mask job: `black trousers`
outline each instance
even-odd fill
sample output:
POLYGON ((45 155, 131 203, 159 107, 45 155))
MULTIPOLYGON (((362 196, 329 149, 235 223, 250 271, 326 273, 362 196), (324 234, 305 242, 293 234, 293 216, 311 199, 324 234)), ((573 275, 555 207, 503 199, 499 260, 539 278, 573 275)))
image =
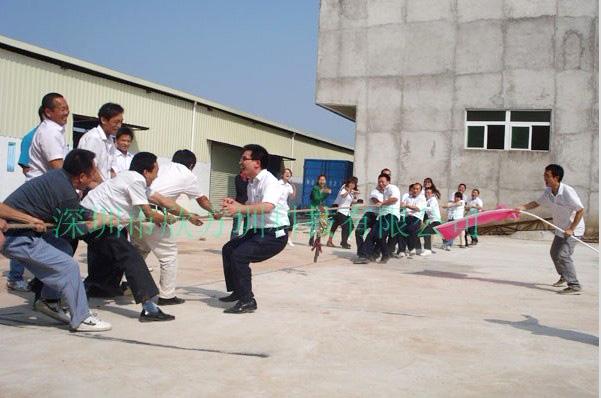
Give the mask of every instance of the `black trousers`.
POLYGON ((405 219, 405 224, 403 228, 403 235, 405 235, 407 240, 407 246, 410 251, 414 249, 421 249, 421 243, 418 237, 418 232, 422 221, 418 218, 413 216, 407 216, 405 219))
POLYGON ((364 242, 364 235, 367 230, 371 230, 376 223, 377 218, 377 214, 373 212, 366 212, 359 221, 356 227, 355 231, 355 235, 357 251, 357 255, 359 255, 359 249, 364 242))
POLYGON ((431 236, 435 234, 436 234, 434 227, 440 225, 441 223, 437 221, 432 221, 434 222, 429 223, 426 227, 422 229, 421 234, 423 236, 424 240, 424 248, 428 250, 432 250, 431 236))
POLYGON ((101 295, 105 293, 108 297, 122 294, 120 283, 124 274, 135 299, 136 303, 144 302, 158 295, 159 291, 145 262, 135 247, 127 239, 125 231, 117 232, 114 228, 111 232, 107 229, 101 233, 95 232, 85 235, 82 239, 88 244, 88 276, 84 282, 87 291, 93 290, 101 295))
POLYGON ((338 227, 341 226, 342 230, 342 235, 341 242, 343 245, 348 243, 348 239, 352 230, 354 228, 351 217, 343 214, 337 211, 333 217, 334 221, 330 231, 330 237, 334 235, 338 227))
POLYGON ((379 246, 382 252, 382 258, 389 258, 392 249, 394 249, 395 239, 399 233, 399 221, 397 217, 391 214, 378 217, 375 224, 371 229, 366 240, 359 249, 358 255, 361 257, 367 258, 373 255, 376 246, 379 246), (387 239, 391 237, 394 239, 387 239))
POLYGON ((276 230, 249 230, 247 234, 231 240, 223 246, 222 251, 224 275, 226 284, 226 289, 233 292, 243 301, 247 301, 254 297, 252 290, 252 272, 250 267, 250 263, 254 263, 261 262, 273 257, 285 248, 288 240, 288 234, 284 232, 283 236, 276 238, 276 230))

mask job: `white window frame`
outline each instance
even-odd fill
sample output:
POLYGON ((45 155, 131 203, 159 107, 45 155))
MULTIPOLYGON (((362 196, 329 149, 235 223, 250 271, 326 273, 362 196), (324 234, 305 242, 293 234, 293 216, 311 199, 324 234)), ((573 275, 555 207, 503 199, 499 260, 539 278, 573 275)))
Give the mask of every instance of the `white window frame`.
POLYGON ((465 130, 464 149, 469 150, 503 151, 522 151, 545 152, 550 152, 551 135, 550 122, 511 122, 511 111, 546 111, 551 112, 551 110, 545 109, 531 109, 527 110, 523 109, 505 110, 505 121, 467 121, 467 113, 470 111, 500 111, 493 109, 466 109, 464 114, 465 130), (545 150, 535 150, 531 149, 532 145, 532 126, 549 126, 549 149, 545 150), (487 149, 488 124, 500 125, 504 125, 504 149, 487 149), (511 146, 513 130, 513 127, 529 127, 528 142, 528 148, 512 148, 511 146), (484 127, 484 147, 468 147, 468 131, 470 126, 477 126, 484 127))

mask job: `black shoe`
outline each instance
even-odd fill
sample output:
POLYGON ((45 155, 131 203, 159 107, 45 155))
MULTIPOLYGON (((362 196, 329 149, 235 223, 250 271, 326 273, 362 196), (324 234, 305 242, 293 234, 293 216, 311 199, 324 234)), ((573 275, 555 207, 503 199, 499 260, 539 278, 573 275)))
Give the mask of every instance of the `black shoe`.
POLYGON ((158 309, 158 312, 153 314, 152 313, 148 313, 143 309, 139 317, 139 321, 142 322, 166 321, 168 321, 175 320, 175 316, 163 313, 162 310, 158 309))
POLYGON ((237 294, 235 293, 233 293, 228 296, 218 298, 219 301, 226 302, 234 302, 239 300, 239 298, 237 294))
POLYGON ((232 314, 237 314, 254 312, 257 308, 257 303, 255 299, 251 299, 251 300, 246 302, 238 301, 234 306, 224 310, 223 312, 225 313, 232 314))
POLYGON ((176 297, 170 298, 169 299, 161 298, 159 297, 158 301, 158 305, 172 305, 183 304, 185 301, 185 299, 180 298, 176 297))
POLYGON ((341 247, 344 249, 351 249, 351 245, 347 243, 342 244, 341 242, 341 247))
POLYGON ((314 237, 310 237, 309 242, 309 246, 312 247, 313 247, 314 243, 314 237))
POLYGON ((577 286, 568 286, 568 287, 556 293, 564 295, 571 294, 580 294, 581 290, 582 290, 581 287, 577 286))

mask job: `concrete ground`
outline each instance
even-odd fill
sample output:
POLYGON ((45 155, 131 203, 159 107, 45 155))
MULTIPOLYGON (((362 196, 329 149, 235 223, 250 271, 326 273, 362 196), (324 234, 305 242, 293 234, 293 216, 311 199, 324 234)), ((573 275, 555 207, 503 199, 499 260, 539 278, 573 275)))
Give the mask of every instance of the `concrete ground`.
MULTIPOLYGON (((580 245, 575 252, 577 271, 585 291, 578 296, 560 296, 551 285, 558 278, 548 255, 550 243, 485 236, 477 247, 437 253, 429 257, 393 260, 387 264, 353 265, 349 260, 353 253, 339 248, 327 248, 315 265, 302 233, 293 239, 298 243, 271 260, 254 266, 254 289, 259 308, 255 314, 231 315, 221 313, 226 306, 216 299, 224 294, 220 250, 224 239, 208 233, 205 240, 189 239, 180 243, 178 296, 188 299, 185 304, 163 308, 178 318, 173 322, 146 324, 138 323, 139 306, 125 298, 115 301, 91 299, 91 305, 101 318, 114 324, 110 332, 93 334, 71 333, 63 326, 31 310, 31 295, 8 293, 2 281, 0 301, 0 397, 44 395, 48 397, 172 396, 177 397, 349 397, 442 396, 446 397, 519 396, 598 396, 598 256, 580 245)), ((85 244, 81 245, 75 258, 85 261, 85 244)), ((156 258, 148 260, 158 278, 156 258)), ((0 270, 7 271, 8 261, 0 259, 0 270)))

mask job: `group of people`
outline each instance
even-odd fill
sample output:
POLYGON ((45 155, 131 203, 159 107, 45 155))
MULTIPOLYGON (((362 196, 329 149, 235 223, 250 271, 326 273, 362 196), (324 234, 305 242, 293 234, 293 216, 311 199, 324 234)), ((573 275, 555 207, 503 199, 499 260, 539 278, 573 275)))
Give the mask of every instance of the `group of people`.
POLYGON ((269 155, 262 146, 245 145, 239 164, 248 178, 247 197, 242 203, 226 197, 218 210, 200 190, 197 176, 192 172, 197 161, 194 153, 186 149, 176 151, 170 163, 159 166, 156 155, 145 151, 132 155, 127 151, 134 134, 123 127, 124 109, 119 104, 109 103, 100 106, 97 125, 82 136, 76 149, 68 151, 64 132, 69 113, 68 101, 59 93, 50 93, 43 97, 39 112, 41 123, 23 139, 21 164, 28 180, 0 204, 0 250, 10 261, 8 288, 14 290, 31 290, 35 292, 34 309, 68 325, 72 331, 103 331, 111 329, 111 325, 90 313, 87 297, 111 297, 123 295, 128 288, 136 302, 141 304, 140 322, 175 320, 158 306, 183 304, 185 300, 175 295, 178 251, 172 224, 179 221, 202 225, 202 217, 180 206, 175 200, 183 194, 194 200, 215 219, 230 215, 258 212, 267 216, 248 220, 252 231, 227 243, 223 249, 223 263, 227 289, 233 293, 221 300, 236 303, 223 312, 238 313, 255 311, 256 307, 251 285, 249 264, 272 257, 286 246, 288 220, 286 187, 266 170, 269 155), (81 281, 79 266, 73 257, 79 239, 87 242, 88 276, 81 281), (145 260, 152 250, 160 264, 160 279, 157 287, 145 260), (22 279, 24 267, 36 277, 28 284, 22 279))
MULTIPOLYGON (((390 258, 416 255, 427 256, 433 253, 431 236, 436 233, 434 228, 442 223, 441 208, 447 210, 447 222, 453 222, 468 216, 472 216, 484 210, 479 188, 472 188, 469 198, 466 193, 467 186, 462 182, 443 204, 439 204, 441 194, 430 177, 424 178, 423 183, 417 182, 410 184, 407 193, 401 194, 400 189, 391 183, 391 170, 386 168, 379 173, 376 187, 369 194, 367 205, 359 198, 358 181, 355 176, 345 182, 339 191, 333 205, 337 210, 331 218, 327 246, 334 246, 332 240, 338 226, 342 228, 341 248, 351 249, 348 239, 354 228, 358 256, 352 261, 357 264, 366 264, 379 258, 381 263, 387 263, 390 258), (353 222, 353 214, 361 216, 356 226, 353 222), (422 249, 421 238, 425 241, 422 249), (358 203, 362 207, 352 207, 358 203)), ((581 238, 584 234, 583 205, 575 190, 570 186, 562 182, 564 171, 560 165, 550 164, 545 168, 544 179, 546 190, 538 200, 516 207, 515 212, 532 209, 544 204, 551 208, 554 222, 566 232, 557 231, 551 248, 551 258, 560 277, 552 286, 565 287, 559 294, 577 294, 581 289, 571 257, 577 241, 570 237, 581 238)), ((325 201, 332 191, 327 186, 326 175, 321 175, 311 193, 312 220, 309 245, 312 246, 319 214, 324 214, 325 201)), ((465 231, 459 235, 461 248, 479 244, 477 216, 472 222, 466 224, 465 231)), ((453 240, 442 240, 442 250, 451 251, 453 240)))
MULTIPOLYGON (((337 209, 331 219, 326 246, 334 247, 333 236, 341 226, 341 248, 352 249, 348 240, 354 228, 357 252, 361 262, 365 261, 361 247, 365 242, 365 234, 376 226, 376 220, 383 214, 382 220, 386 220, 387 244, 388 251, 382 251, 377 245, 370 257, 375 258, 381 254, 383 263, 390 257, 400 257, 416 255, 426 256, 433 253, 431 235, 435 233, 433 228, 442 223, 440 207, 447 209, 447 221, 457 220, 467 215, 475 214, 483 210, 483 204, 478 187, 471 190, 471 198, 466 195, 466 185, 462 183, 458 185, 457 191, 450 196, 448 202, 439 205, 441 194, 430 177, 425 178, 423 183, 417 182, 410 184, 407 192, 401 195, 397 186, 390 184, 391 171, 387 168, 382 170, 378 178, 377 186, 369 193, 368 204, 364 204, 357 187, 358 179, 353 177, 346 181, 337 194, 333 206, 337 209), (385 193, 399 200, 390 203, 390 198, 384 198, 385 193), (357 226, 353 221, 354 217, 358 219, 357 226), (425 242, 422 248, 421 239, 425 242)), ((331 192, 327 185, 326 175, 320 175, 311 193, 311 208, 315 210, 311 224, 317 224, 316 218, 331 192)), ((460 248, 478 244, 477 225, 469 228, 460 238, 460 248)), ((452 240, 443 242, 442 248, 448 251, 453 244, 452 240)), ((313 243, 313 227, 309 244, 313 243)), ((377 228, 384 228, 381 222, 377 228)), ((384 230, 377 230, 381 236, 384 230)))

